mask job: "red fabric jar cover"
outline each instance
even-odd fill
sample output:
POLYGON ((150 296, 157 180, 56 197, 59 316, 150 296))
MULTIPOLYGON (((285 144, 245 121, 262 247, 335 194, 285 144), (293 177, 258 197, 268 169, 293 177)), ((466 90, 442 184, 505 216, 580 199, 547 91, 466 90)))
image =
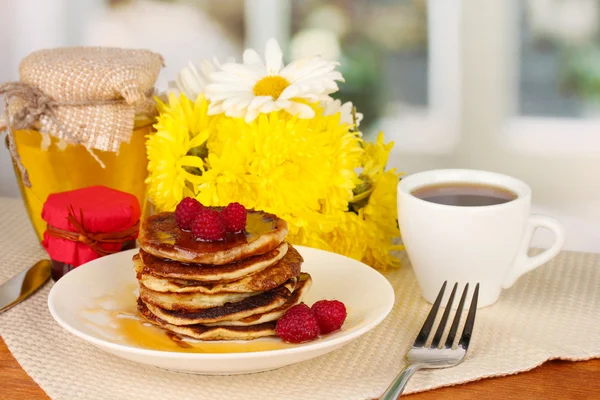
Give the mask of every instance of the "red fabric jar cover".
POLYGON ((139 219, 141 214, 139 202, 136 197, 130 194, 102 186, 93 186, 65 192, 50 194, 42 209, 42 218, 48 223, 48 228, 44 233, 43 245, 51 258, 56 261, 71 265, 75 267, 104 255, 120 251, 124 241, 136 239, 138 234, 139 219))

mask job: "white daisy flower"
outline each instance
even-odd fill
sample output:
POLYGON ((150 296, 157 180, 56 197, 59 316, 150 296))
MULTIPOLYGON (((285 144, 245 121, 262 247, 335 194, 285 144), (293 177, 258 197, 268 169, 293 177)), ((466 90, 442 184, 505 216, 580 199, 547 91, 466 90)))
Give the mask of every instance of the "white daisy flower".
MULTIPOLYGON (((352 112, 353 108, 352 102, 347 102, 342 104, 339 99, 331 100, 322 102, 323 110, 323 115, 327 116, 335 114, 340 112, 340 123, 350 124, 354 124, 354 120, 352 112)), ((356 128, 358 128, 363 118, 363 114, 356 112, 356 128)))
MULTIPOLYGON (((209 76, 219 68, 220 64, 216 58, 212 62, 207 60, 203 60, 196 64, 189 62, 187 67, 182 68, 175 80, 168 83, 168 91, 183 92, 190 100, 195 100, 199 94, 204 92, 207 85, 210 83, 209 76)), ((232 58, 227 61, 230 62, 235 62, 232 58)))
POLYGON ((246 122, 251 122, 261 113, 283 110, 304 119, 313 118, 315 114, 313 109, 303 102, 315 102, 332 99, 328 96, 339 89, 336 81, 344 81, 341 72, 334 70, 340 63, 321 60, 319 57, 295 61, 284 67, 282 51, 275 39, 271 39, 266 43, 265 64, 256 51, 249 49, 244 52, 242 64, 229 62, 223 65, 210 75, 210 83, 206 86, 205 95, 210 102, 209 111, 211 115, 222 113, 231 117, 244 117, 246 122))

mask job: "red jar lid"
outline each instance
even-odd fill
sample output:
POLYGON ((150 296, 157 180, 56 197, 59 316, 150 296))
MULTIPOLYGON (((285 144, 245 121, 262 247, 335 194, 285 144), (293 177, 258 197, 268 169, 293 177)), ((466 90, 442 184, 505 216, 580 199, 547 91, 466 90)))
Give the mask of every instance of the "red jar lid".
POLYGON ((139 203, 136 197, 130 194, 102 186, 93 186, 65 192, 50 194, 42 209, 42 218, 47 222, 48 227, 44 234, 43 246, 53 260, 71 265, 75 267, 104 255, 120 251, 124 242, 137 238, 139 222, 141 213, 139 203))

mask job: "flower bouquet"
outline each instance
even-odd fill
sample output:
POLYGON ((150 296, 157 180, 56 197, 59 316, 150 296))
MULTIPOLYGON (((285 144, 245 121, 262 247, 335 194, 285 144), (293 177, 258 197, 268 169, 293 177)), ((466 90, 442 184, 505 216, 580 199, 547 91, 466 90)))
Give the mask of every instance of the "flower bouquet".
POLYGON ((336 63, 317 58, 297 60, 284 67, 281 49, 275 40, 267 41, 264 62, 254 50, 245 50, 242 64, 231 61, 221 64, 206 61, 183 69, 171 85, 167 100, 157 99, 159 114, 154 133, 147 139, 149 198, 158 211, 172 211, 183 197, 194 197, 206 206, 222 206, 236 201, 248 208, 274 213, 289 222, 289 242, 341 253, 380 269, 399 264, 391 252, 401 248, 392 241, 399 236, 396 207, 396 188, 400 173, 385 169, 393 143, 385 144, 381 133, 375 143, 364 142, 359 127, 362 117, 349 102, 343 104, 330 96, 338 90, 337 81, 344 81, 336 63))

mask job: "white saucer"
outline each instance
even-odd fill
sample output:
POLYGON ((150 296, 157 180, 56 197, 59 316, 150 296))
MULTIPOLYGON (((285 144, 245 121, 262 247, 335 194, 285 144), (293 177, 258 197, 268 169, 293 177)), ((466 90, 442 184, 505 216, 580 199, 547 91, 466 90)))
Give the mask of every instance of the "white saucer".
MULTIPOLYGON (((258 339, 275 350, 227 353, 195 353, 155 350, 125 341, 114 329, 114 323, 108 315, 123 310, 135 310, 135 296, 132 289, 136 283, 131 259, 138 249, 123 252, 97 259, 79 267, 62 278, 55 284, 49 294, 48 305, 52 316, 64 329, 103 350, 120 357, 141 363, 183 372, 216 375, 250 373, 269 370, 311 359, 333 351, 373 329, 388 315, 394 303, 394 292, 388 281, 378 272, 364 264, 343 256, 320 250, 297 246, 305 261, 301 269, 311 274, 314 283, 304 301, 308 306, 321 299, 336 299, 345 303, 348 311, 348 317, 341 331, 326 335, 315 341, 297 345, 278 345, 282 342, 278 338, 258 339), (100 308, 105 314, 91 312, 100 308), (122 292, 128 293, 124 298, 122 292)), ((238 349, 242 346, 250 342, 234 342, 238 349)))

